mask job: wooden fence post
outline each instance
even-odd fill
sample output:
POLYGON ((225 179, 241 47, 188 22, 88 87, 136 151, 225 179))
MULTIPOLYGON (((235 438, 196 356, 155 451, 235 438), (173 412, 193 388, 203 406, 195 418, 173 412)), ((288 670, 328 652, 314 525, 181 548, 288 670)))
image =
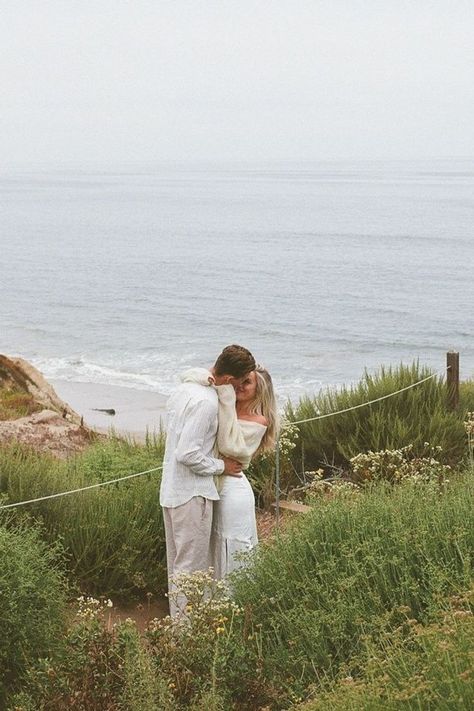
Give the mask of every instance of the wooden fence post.
POLYGON ((446 380, 447 388, 447 401, 448 409, 452 411, 456 410, 459 404, 459 352, 449 351, 447 354, 447 376, 446 380))

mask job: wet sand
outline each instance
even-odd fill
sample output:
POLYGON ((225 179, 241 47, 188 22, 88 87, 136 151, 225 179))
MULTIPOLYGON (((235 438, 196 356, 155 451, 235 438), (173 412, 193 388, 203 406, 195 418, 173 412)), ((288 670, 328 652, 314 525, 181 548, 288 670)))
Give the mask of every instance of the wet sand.
POLYGON ((51 383, 60 398, 66 402, 79 414, 84 417, 84 423, 100 432, 107 433, 112 429, 117 433, 129 435, 138 440, 144 439, 148 430, 149 434, 158 433, 165 424, 165 408, 167 396, 157 393, 116 386, 55 380, 51 383), (101 409, 114 409, 116 414, 112 415, 97 411, 101 409))

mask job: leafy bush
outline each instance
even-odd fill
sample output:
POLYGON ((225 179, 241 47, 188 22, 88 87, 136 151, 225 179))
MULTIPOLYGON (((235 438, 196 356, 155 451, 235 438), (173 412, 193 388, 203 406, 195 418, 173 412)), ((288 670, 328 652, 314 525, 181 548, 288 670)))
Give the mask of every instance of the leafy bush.
MULTIPOLYGON (((414 452, 421 455, 426 441, 443 448, 443 463, 458 463, 465 455, 465 437, 463 419, 467 410, 474 410, 474 389, 468 381, 461 387, 461 405, 458 412, 449 412, 446 407, 446 386, 442 378, 436 377, 418 386, 377 403, 332 417, 299 425, 300 435, 293 459, 295 469, 301 469, 300 463, 303 457, 307 468, 314 469, 327 464, 347 468, 350 459, 359 453, 369 451, 393 450, 412 444, 414 452)), ((430 375, 432 371, 415 363, 410 366, 401 365, 395 368, 381 368, 374 376, 366 372, 358 384, 338 390, 328 390, 313 398, 305 397, 295 406, 289 404, 286 415, 291 422, 345 409, 388 395, 430 375)))
POLYGON ((61 558, 59 548, 46 546, 41 540, 37 529, 29 527, 10 527, 0 526, 0 708, 8 688, 16 684, 28 663, 39 655, 47 654, 55 646, 58 634, 64 622, 66 599, 66 591, 64 579, 61 570, 61 558))
POLYGON ((441 455, 441 447, 432 448, 426 443, 426 451, 422 456, 415 456, 411 445, 395 450, 386 450, 379 452, 369 452, 357 455, 350 460, 352 468, 351 479, 361 484, 376 481, 386 481, 392 483, 397 483, 410 481, 413 483, 423 481, 439 484, 450 481, 446 478, 453 472, 449 465, 441 464, 435 457, 441 455))
POLYGON ((324 470, 320 469, 314 472, 305 472, 306 483, 298 489, 298 495, 308 504, 316 504, 320 498, 329 496, 343 498, 351 497, 362 492, 363 488, 376 482, 386 482, 391 484, 408 483, 414 485, 421 483, 439 488, 448 484, 453 471, 449 465, 441 464, 436 457, 440 455, 441 447, 432 447, 426 442, 426 451, 423 456, 415 456, 411 445, 395 450, 386 450, 379 452, 369 452, 357 455, 350 460, 351 468, 350 473, 343 473, 329 479, 324 477, 324 470))
POLYGON ((409 608, 411 617, 423 621, 429 618, 437 599, 470 587, 472 579, 472 552, 474 548, 474 482, 467 475, 463 480, 451 482, 444 493, 437 488, 421 483, 417 486, 401 485, 395 488, 381 484, 361 495, 345 499, 322 499, 317 507, 271 545, 260 548, 254 565, 235 581, 236 602, 247 610, 254 625, 262 624, 262 655, 265 661, 264 677, 280 686, 290 700, 303 696, 305 687, 327 674, 334 676, 342 664, 360 651, 361 640, 367 635, 377 639, 384 631, 394 629, 401 623, 399 607, 409 608))
POLYGON ((41 659, 30 668, 23 685, 23 691, 12 697, 10 701, 10 711, 62 711, 67 708, 74 708, 80 711, 153 711, 160 711, 165 708, 172 711, 173 704, 171 692, 156 677, 134 622, 128 621, 120 625, 111 626, 104 617, 107 606, 92 598, 81 599, 78 615, 69 629, 60 652, 53 657, 41 659))
MULTIPOLYGON (((166 569, 164 533, 158 495, 160 471, 138 478, 61 498, 49 500, 14 510, 18 518, 29 516, 42 521, 46 541, 61 539, 68 556, 70 576, 81 590, 95 594, 126 599, 146 590, 160 590, 166 587, 166 569)), ((3 449, 0 461, 0 489, 8 494, 9 501, 13 502, 77 488, 159 466, 163 455, 162 439, 150 441, 144 446, 116 439, 93 444, 85 453, 65 463, 17 446, 3 449)))
POLYGON ((145 639, 141 638, 134 623, 130 621, 112 626, 107 618, 108 605, 92 598, 79 598, 79 613, 67 633, 63 646, 55 657, 45 658, 32 665, 24 681, 23 690, 11 699, 11 711, 59 711, 71 707, 84 711, 155 711, 181 709, 225 711, 233 706, 232 696, 239 702, 238 708, 254 709, 260 706, 255 663, 257 645, 246 643, 241 634, 246 626, 237 619, 241 611, 223 594, 223 583, 218 584, 211 595, 203 597, 203 591, 212 589, 212 575, 204 573, 184 576, 178 582, 180 591, 185 593, 189 602, 185 617, 179 622, 168 617, 150 623, 145 639))

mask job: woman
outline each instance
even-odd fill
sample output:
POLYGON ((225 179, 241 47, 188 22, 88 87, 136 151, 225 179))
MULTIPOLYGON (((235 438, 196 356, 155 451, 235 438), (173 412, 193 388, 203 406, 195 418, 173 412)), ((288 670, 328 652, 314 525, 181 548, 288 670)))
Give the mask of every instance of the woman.
MULTIPOLYGON (((216 386, 219 398, 219 422, 217 444, 220 453, 241 462, 243 471, 247 468, 254 455, 274 447, 277 427, 277 410, 272 381, 268 371, 258 365, 256 370, 250 373, 235 390, 231 385, 216 386)), ((212 562, 216 579, 223 578, 243 565, 242 554, 251 550, 257 543, 257 533, 255 513, 255 499, 250 483, 243 472, 241 477, 221 476, 218 486, 220 500, 214 503, 213 529, 211 546, 212 562)))

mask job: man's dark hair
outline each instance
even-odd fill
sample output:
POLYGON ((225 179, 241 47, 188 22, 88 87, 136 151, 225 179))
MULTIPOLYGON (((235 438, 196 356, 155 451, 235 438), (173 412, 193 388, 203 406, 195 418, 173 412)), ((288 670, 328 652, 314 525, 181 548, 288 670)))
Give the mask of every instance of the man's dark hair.
POLYGON ((225 347, 217 359, 214 366, 215 374, 219 376, 229 375, 235 378, 241 378, 256 369, 256 362, 249 350, 236 344, 225 347))

